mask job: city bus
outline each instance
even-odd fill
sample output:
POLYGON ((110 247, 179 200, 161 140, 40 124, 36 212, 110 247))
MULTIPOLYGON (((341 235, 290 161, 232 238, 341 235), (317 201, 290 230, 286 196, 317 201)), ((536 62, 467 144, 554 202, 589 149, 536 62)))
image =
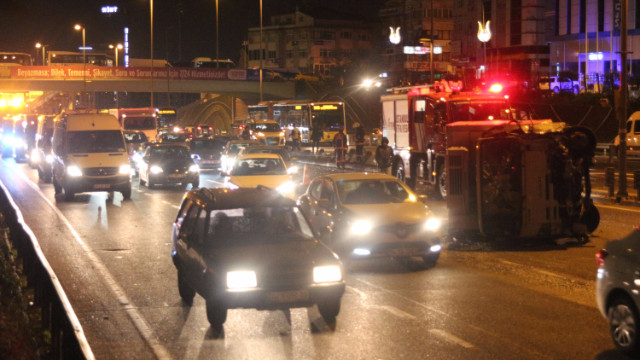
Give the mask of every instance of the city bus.
POLYGON ((84 65, 83 56, 86 60, 86 65, 105 66, 114 66, 114 60, 112 56, 104 53, 96 53, 88 51, 83 55, 83 52, 59 51, 47 51, 47 65, 61 65, 65 66, 80 65, 84 65))
POLYGON ((0 66, 20 65, 25 66, 29 66, 33 65, 32 55, 26 53, 10 52, 0 52, 0 66))
POLYGON ((257 120, 274 120, 278 122, 283 129, 287 129, 287 141, 290 137, 290 130, 295 127, 299 129, 303 143, 307 143, 311 142, 312 132, 315 127, 322 129, 324 134, 321 142, 330 142, 338 131, 339 127, 346 129, 346 122, 345 107, 343 102, 333 101, 329 101, 315 102, 307 100, 287 100, 283 101, 262 102, 256 105, 248 106, 249 119, 254 121, 257 120))

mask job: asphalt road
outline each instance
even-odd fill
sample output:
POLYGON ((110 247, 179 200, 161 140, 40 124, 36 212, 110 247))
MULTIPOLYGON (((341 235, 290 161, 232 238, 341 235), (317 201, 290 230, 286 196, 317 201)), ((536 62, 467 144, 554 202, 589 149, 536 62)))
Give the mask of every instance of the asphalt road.
MULTIPOLYGON (((625 359, 613 347, 607 331, 607 324, 595 307, 594 284, 596 269, 594 255, 607 241, 626 234, 637 223, 640 208, 630 203, 618 204, 605 197, 595 197, 601 213, 601 224, 586 245, 580 246, 570 240, 542 243, 532 242, 499 247, 480 245, 448 246, 435 267, 427 270, 412 271, 391 260, 361 262, 350 265, 346 276, 347 288, 335 332, 327 328, 315 308, 291 310, 290 317, 280 311, 230 310, 223 338, 214 338, 209 329, 202 298, 197 297, 192 307, 183 306, 178 294, 175 269, 170 258, 170 228, 186 188, 164 188, 150 190, 135 183, 132 200, 122 202, 119 194, 109 199, 106 193, 80 194, 72 203, 55 198, 52 185, 38 182, 37 173, 25 165, 6 159, 0 162, 0 179, 17 203, 68 295, 96 357, 100 359, 518 359, 625 359)), ((219 187, 222 180, 216 173, 202 174, 201 186, 219 187)), ((446 217, 443 201, 429 200, 429 207, 446 217)), ((336 168, 309 166, 310 177, 336 168)))

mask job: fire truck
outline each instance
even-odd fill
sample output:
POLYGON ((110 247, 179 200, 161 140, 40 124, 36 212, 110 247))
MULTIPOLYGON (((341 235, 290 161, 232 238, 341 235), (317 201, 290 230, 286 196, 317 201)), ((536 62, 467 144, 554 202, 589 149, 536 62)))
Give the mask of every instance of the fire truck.
POLYGON ((499 87, 491 86, 491 91, 461 92, 462 83, 441 81, 431 85, 392 88, 387 90, 388 94, 381 95, 382 111, 382 134, 389 139, 389 145, 394 148, 394 156, 391 169, 393 174, 414 188, 419 185, 433 187, 438 195, 445 199, 447 195, 445 159, 446 153, 446 126, 454 122, 463 121, 508 120, 514 117, 509 102, 499 87))

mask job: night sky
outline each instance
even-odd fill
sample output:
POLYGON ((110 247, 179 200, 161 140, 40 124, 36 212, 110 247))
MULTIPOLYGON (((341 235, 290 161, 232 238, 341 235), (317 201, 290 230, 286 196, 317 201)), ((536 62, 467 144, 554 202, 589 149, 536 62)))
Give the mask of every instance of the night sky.
MULTIPOLYGON (((150 58, 150 29, 149 0, 74 0, 0 0, 0 51, 30 52, 35 55, 35 43, 40 42, 47 45, 46 50, 76 50, 82 43, 82 34, 72 28, 78 22, 86 27, 86 44, 100 51, 107 51, 108 45, 122 42, 124 25, 130 27, 130 58, 150 58), (106 5, 114 5, 119 7, 118 15, 106 16, 100 13, 100 8, 106 5)), ((197 56, 215 57, 215 0, 154 0, 154 58, 166 58, 171 61, 190 60, 197 56)), ((219 19, 220 58, 238 59, 242 41, 246 39, 247 28, 259 26, 259 0, 219 0, 219 19)), ((356 14, 366 20, 376 21, 378 9, 385 0, 263 0, 263 25, 267 26, 271 15, 290 13, 304 3, 319 4, 337 11, 356 14)))

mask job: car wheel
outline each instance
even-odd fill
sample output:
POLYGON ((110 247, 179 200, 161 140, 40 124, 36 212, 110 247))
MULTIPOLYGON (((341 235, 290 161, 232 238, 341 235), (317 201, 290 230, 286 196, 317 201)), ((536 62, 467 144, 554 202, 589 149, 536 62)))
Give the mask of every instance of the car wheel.
POLYGON ((44 180, 44 175, 43 171, 39 168, 37 169, 38 175, 39 180, 44 180))
POLYGON ((73 201, 75 196, 75 193, 71 191, 66 188, 64 190, 64 196, 66 201, 73 201))
POLYGON ((553 88, 553 92, 557 94, 560 93, 560 88, 556 86, 556 87, 553 88))
POLYGON ((189 305, 193 305, 193 301, 196 292, 194 288, 188 283, 184 277, 184 275, 181 270, 178 270, 178 288, 180 296, 185 303, 189 305))
POLYGON ((578 86, 574 86, 573 89, 573 93, 577 95, 577 93, 578 95, 580 91, 578 86))
POLYGON ((129 186, 125 188, 120 191, 124 199, 124 200, 128 200, 131 198, 132 190, 130 184, 129 186))
POLYGON ((436 252, 438 253, 435 253, 428 255, 422 257, 424 265, 429 268, 434 267, 436 264, 440 254, 440 252, 436 252))
POLYGON ((53 179, 53 183, 54 189, 56 195, 61 193, 62 191, 62 187, 57 181, 54 177, 53 179))
POLYGON ((199 186, 199 180, 192 182, 191 185, 192 183, 192 188, 198 188, 199 186))
POLYGON ((336 318, 340 311, 340 305, 341 307, 340 298, 332 300, 323 302, 317 304, 318 310, 320 314, 326 323, 331 326, 335 326, 336 322, 336 318))
POLYGON ((638 326, 640 322, 638 316, 637 310, 631 299, 625 296, 615 298, 608 310, 607 315, 609 322, 610 333, 613 341, 618 349, 628 354, 636 355, 640 354, 640 350, 638 334, 638 326))
POLYGON ((215 300, 211 300, 207 299, 206 304, 206 310, 207 318, 213 330, 217 332, 221 332, 223 325, 226 320, 227 316, 227 308, 215 300))
POLYGON ((437 189, 436 189, 438 194, 442 200, 446 200, 447 195, 446 178, 446 170, 444 165, 440 165, 437 175, 436 184, 437 189))

